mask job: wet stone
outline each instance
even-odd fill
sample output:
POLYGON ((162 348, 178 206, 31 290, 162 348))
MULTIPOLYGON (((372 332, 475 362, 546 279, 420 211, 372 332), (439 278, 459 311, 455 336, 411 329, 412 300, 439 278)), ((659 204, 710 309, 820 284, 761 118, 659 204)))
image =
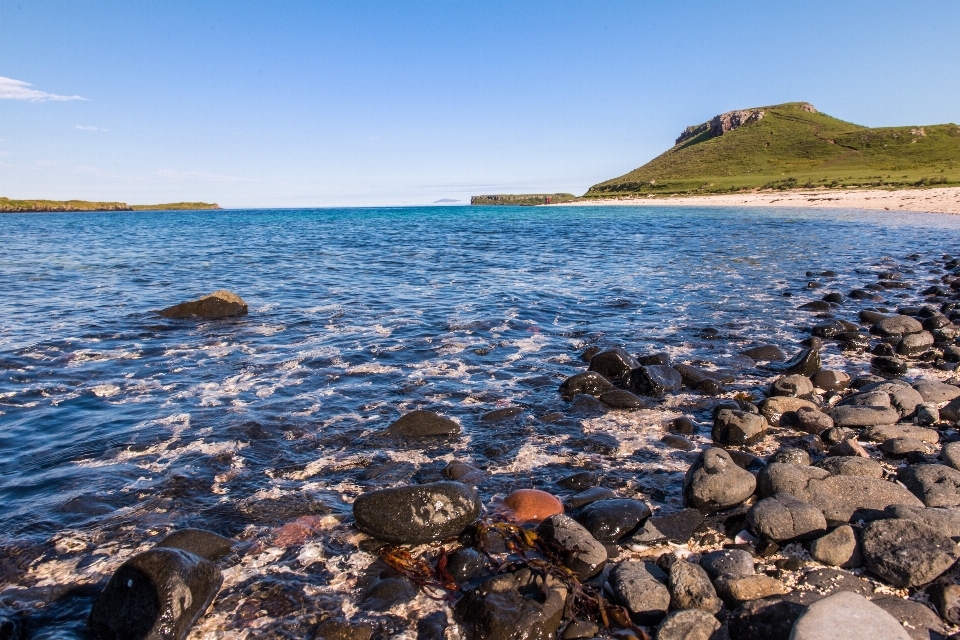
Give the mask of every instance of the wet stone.
POLYGON ((593 371, 598 373, 611 380, 621 378, 635 368, 639 367, 640 363, 632 356, 621 348, 614 349, 600 352, 593 356, 590 361, 589 371, 593 371))
POLYGON ((804 376, 794 375, 780 377, 771 385, 771 395, 775 396, 798 397, 806 397, 810 395, 814 392, 814 386, 810 378, 804 376))
POLYGON ((654 405, 647 399, 644 399, 629 391, 618 389, 614 389, 600 394, 600 401, 612 408, 619 409, 636 409, 649 408, 654 405))
POLYGON ((210 561, 183 550, 168 548, 155 548, 130 558, 119 567, 95 602, 87 622, 94 635, 106 638, 160 638, 172 640, 182 640, 210 604, 220 588, 222 578, 220 570, 210 561))
POLYGON ((703 511, 717 511, 740 504, 751 496, 756 486, 756 479, 752 474, 736 465, 728 452, 718 448, 708 448, 701 453, 685 474, 684 483, 684 501, 686 505, 703 511))
POLYGON ((503 500, 503 504, 511 510, 512 516, 516 521, 523 523, 538 523, 555 514, 563 513, 564 507, 558 498, 547 492, 535 489, 521 489, 508 494, 503 500))
POLYGON ((600 396, 601 394, 614 388, 612 383, 600 374, 593 371, 588 371, 573 376, 564 381, 559 388, 560 395, 568 400, 579 394, 585 394, 593 396, 600 396))
POLYGON ((386 430, 387 432, 411 438, 460 434, 460 425, 454 421, 426 410, 416 410, 406 414, 391 424, 386 430))
POLYGON ((896 315, 884 318, 880 320, 871 328, 871 332, 877 335, 886 337, 891 336, 901 336, 919 333, 924 330, 921 323, 915 319, 904 315, 896 315))
POLYGON ((599 541, 605 543, 613 543, 625 536, 638 527, 640 523, 651 515, 651 510, 645 503, 638 500, 628 499, 609 499, 591 503, 582 510, 578 517, 578 521, 599 541))
POLYGON ((696 448, 694 444, 682 436, 675 434, 667 434, 660 440, 666 445, 674 449, 677 449, 685 451, 690 451, 696 448))
POLYGON ((784 447, 778 450, 767 459, 767 463, 779 462, 806 466, 811 463, 810 455, 804 450, 794 447, 784 447))
POLYGON ((595 485, 598 481, 598 474, 594 471, 582 471, 567 476, 559 480, 557 484, 565 488, 573 490, 583 490, 595 485))
POLYGON ((841 391, 849 386, 850 380, 850 376, 843 372, 823 369, 814 375, 811 380, 814 386, 825 391, 841 391))
POLYGON ((676 544, 684 544, 689 541, 695 532, 704 522, 703 516, 698 510, 690 508, 675 513, 655 516, 648 519, 647 523, 656 528, 664 538, 676 544))
POLYGON ((675 433, 686 435, 696 434, 698 430, 697 424, 690 418, 686 416, 681 416, 674 419, 670 424, 669 429, 675 433))
POLYGON ((657 640, 710 640, 721 626, 716 617, 705 611, 694 609, 689 609, 672 612, 657 628, 657 640))
POLYGON ((884 375, 892 377, 900 376, 906 374, 908 369, 907 364, 899 358, 892 356, 877 356, 871 359, 871 365, 874 370, 884 375))
POLYGON ((434 541, 457 535, 478 518, 481 510, 480 497, 473 487, 457 482, 444 481, 427 484, 406 486, 377 490, 363 494, 356 499, 353 506, 353 513, 360 530, 376 538, 389 542, 415 544, 434 541))
POLYGON ((578 394, 572 398, 568 411, 571 414, 582 416, 596 416, 601 415, 607 412, 608 406, 593 396, 586 394, 578 394))
POLYGON ((627 608, 634 622, 641 624, 655 624, 664 618, 670 606, 671 595, 667 585, 668 577, 657 565, 651 562, 626 561, 620 563, 611 571, 609 581, 616 602, 627 608))
POLYGON ((934 336, 928 332, 924 331, 923 332, 904 336, 898 344, 896 350, 897 354, 909 357, 914 357, 919 355, 930 349, 934 343, 934 336))
POLYGON ((594 538, 588 530, 571 518, 561 514, 548 517, 537 527, 537 534, 545 543, 557 545, 562 548, 561 557, 563 564, 577 575, 579 579, 584 580, 592 577, 603 569, 607 559, 607 552, 602 543, 594 538))
POLYGON ((154 546, 159 547, 172 548, 184 550, 211 561, 216 561, 229 554, 235 541, 206 530, 189 528, 176 531, 168 535, 154 546))
POLYGON ((485 558, 476 550, 468 547, 459 549, 448 556, 447 566, 447 570, 457 581, 461 582, 469 580, 478 576, 482 573, 485 566, 485 558))
POLYGON ((358 622, 349 622, 342 619, 332 618, 326 620, 318 625, 314 636, 314 640, 372 640, 374 629, 370 624, 358 622))
POLYGON ((591 487, 565 499, 563 503, 565 508, 573 510, 596 501, 600 500, 618 498, 617 494, 610 489, 603 487, 591 487))
POLYGON ((206 319, 219 319, 248 314, 248 304, 239 296, 229 291, 219 290, 195 300, 185 302, 166 308, 159 312, 163 317, 180 319, 196 317, 206 319))
POLYGON ((490 578, 459 600, 454 609, 455 616, 464 632, 467 640, 517 640, 536 639, 545 640, 554 636, 561 624, 567 589, 555 579, 524 568, 516 572, 490 578))
POLYGON ((491 423, 496 423, 505 422, 519 417, 523 414, 524 410, 522 407, 504 407, 504 408, 492 410, 480 416, 480 422, 491 423))
POLYGON ((671 367, 664 365, 648 365, 636 368, 630 372, 628 383, 631 390, 639 395, 654 396, 659 396, 678 391, 682 383, 682 379, 679 373, 671 367))
POLYGON ((757 361, 778 362, 786 360, 786 354, 778 347, 774 345, 761 345, 759 346, 747 349, 741 352, 742 355, 745 355, 757 361))
POLYGON ((787 375, 800 375, 810 377, 819 371, 821 367, 821 360, 818 349, 809 348, 803 350, 791 359, 783 363, 778 369, 782 371, 787 375))
POLYGON ((874 573, 896 587, 910 587, 928 583, 946 571, 960 556, 957 545, 951 540, 930 527, 910 520, 875 520, 864 529, 862 545, 866 566, 874 573))
POLYGON ((405 578, 389 578, 375 582, 365 593, 360 603, 360 609, 370 611, 387 611, 397 605, 412 601, 418 595, 418 588, 405 578))

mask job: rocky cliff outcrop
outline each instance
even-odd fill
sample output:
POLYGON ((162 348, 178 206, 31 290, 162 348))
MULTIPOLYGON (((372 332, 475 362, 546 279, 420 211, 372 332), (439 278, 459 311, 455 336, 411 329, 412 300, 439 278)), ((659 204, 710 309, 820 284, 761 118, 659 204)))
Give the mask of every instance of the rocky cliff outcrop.
MULTIPOLYGON (((687 127, 675 141, 676 146, 708 131, 711 137, 719 137, 730 131, 742 126, 761 120, 766 114, 765 109, 749 109, 728 112, 718 115, 709 121, 697 126, 687 127)), ((795 108, 811 113, 817 113, 816 109, 810 103, 801 103, 795 108)))

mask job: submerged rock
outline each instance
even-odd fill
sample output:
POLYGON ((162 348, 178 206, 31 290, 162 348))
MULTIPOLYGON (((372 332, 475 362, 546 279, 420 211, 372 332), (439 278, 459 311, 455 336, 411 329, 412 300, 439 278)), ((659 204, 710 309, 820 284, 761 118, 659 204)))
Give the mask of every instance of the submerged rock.
POLYGON ((393 423, 385 430, 389 433, 396 434, 410 438, 434 436, 454 435, 460 433, 460 425, 454 421, 426 410, 415 410, 404 415, 393 423))
POLYGON ((181 303, 159 311, 160 315, 170 318, 184 318, 197 317, 205 319, 220 319, 240 315, 245 315, 249 312, 247 304, 240 296, 225 290, 219 290, 195 300, 181 303))
POLYGON ((594 371, 609 379, 617 379, 621 378, 635 368, 640 366, 639 362, 622 348, 615 349, 599 352, 590 359, 589 371, 594 371))
POLYGON ((568 400, 579 394, 585 394, 598 397, 605 392, 613 389, 614 387, 610 381, 600 374, 594 371, 588 371, 572 376, 560 384, 559 391, 561 396, 568 400))
POLYGON ((358 528, 362 531, 381 540, 398 543, 417 544, 439 540, 456 535, 478 518, 481 510, 481 502, 476 489, 458 482, 444 481, 420 485, 414 485, 376 490, 359 496, 354 503, 353 512, 358 528))
POLYGON ((230 553, 234 541, 207 530, 187 528, 176 531, 168 535, 155 545, 155 547, 174 548, 184 550, 211 561, 216 561, 230 553))
POLYGON ((632 370, 629 375, 628 383, 632 391, 640 395, 659 396, 678 391, 682 383, 681 374, 671 367, 666 365, 645 365, 632 370))
POLYGON ((568 594, 567 588, 557 579, 523 568, 516 572, 500 575, 487 580, 461 598, 454 608, 456 618, 466 635, 466 640, 546 640, 554 638, 562 620, 565 601, 568 594))
POLYGON ((93 605, 88 621, 90 629, 94 636, 105 640, 150 638, 160 640, 182 640, 213 600, 222 582, 221 572, 213 563, 190 552, 171 548, 155 548, 130 558, 119 567, 93 605))

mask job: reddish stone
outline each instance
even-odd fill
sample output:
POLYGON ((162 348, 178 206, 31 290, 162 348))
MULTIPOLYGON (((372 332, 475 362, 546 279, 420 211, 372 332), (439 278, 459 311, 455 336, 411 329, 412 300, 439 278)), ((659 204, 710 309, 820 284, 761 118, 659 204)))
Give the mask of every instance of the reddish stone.
POLYGON ((524 523, 538 523, 553 515, 563 513, 564 509, 560 500, 551 494, 544 491, 533 489, 520 489, 506 496, 503 501, 504 505, 510 509, 515 520, 524 523))

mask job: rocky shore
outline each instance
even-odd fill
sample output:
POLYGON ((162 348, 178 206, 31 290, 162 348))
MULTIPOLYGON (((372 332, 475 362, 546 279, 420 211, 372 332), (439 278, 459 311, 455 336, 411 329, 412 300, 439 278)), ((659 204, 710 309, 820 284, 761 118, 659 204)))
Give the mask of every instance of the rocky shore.
MULTIPOLYGON (((231 538, 200 529, 182 529, 124 548, 103 544, 95 554, 78 538, 58 537, 56 554, 29 569, 30 584, 0 593, 0 639, 27 638, 56 617, 43 607, 76 598, 63 616, 83 616, 94 637, 236 638, 275 637, 330 639, 417 638, 433 639, 612 638, 771 640, 865 637, 906 639, 960 638, 960 377, 960 258, 915 254, 885 261, 860 288, 840 290, 832 271, 807 272, 807 290, 796 304, 809 319, 798 342, 739 344, 727 356, 710 362, 622 345, 586 343, 574 354, 580 370, 555 386, 564 410, 534 415, 524 406, 500 406, 468 426, 428 408, 410 411, 368 433, 324 436, 356 439, 371 454, 270 471, 298 485, 296 493, 226 497, 222 507, 242 514, 247 527, 231 538), (569 438, 559 426, 553 447, 533 454, 533 469, 506 460, 493 465, 495 443, 475 456, 434 452, 480 428, 512 437, 534 421, 544 426, 576 424, 580 434, 569 438), (310 497, 318 474, 355 468, 357 481, 340 480, 333 488, 349 508, 339 511, 310 497), (74 575, 86 566, 96 567, 96 579, 56 590, 55 570, 74 575), (376 462, 375 452, 402 451, 405 458, 376 462), (31 597, 48 601, 30 609, 31 597)), ((238 316, 248 311, 240 297, 220 291, 160 312, 174 322, 238 316)), ((702 327, 701 338, 720 342, 729 339, 720 328, 702 327)), ((262 431, 248 427, 247 439, 262 438, 262 431)))

